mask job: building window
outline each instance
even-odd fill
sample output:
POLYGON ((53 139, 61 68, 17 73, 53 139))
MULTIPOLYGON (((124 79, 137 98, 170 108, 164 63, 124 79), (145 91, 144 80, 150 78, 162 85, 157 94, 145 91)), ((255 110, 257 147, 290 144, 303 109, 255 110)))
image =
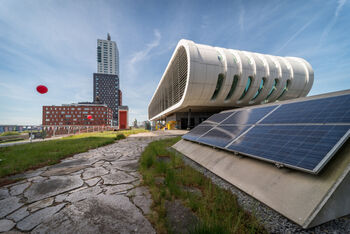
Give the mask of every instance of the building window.
POLYGON ((269 97, 272 95, 277 88, 276 88, 278 84, 278 79, 275 79, 274 82, 274 84, 271 89, 269 93, 265 99, 265 102, 268 102, 269 97))
POLYGON ((240 98, 238 99, 241 100, 245 97, 245 96, 249 90, 251 86, 252 81, 252 77, 250 76, 249 75, 248 80, 246 86, 246 87, 243 92, 240 98))
POLYGON ((218 76, 216 87, 214 92, 211 98, 211 100, 215 100, 219 93, 221 89, 224 79, 224 76, 221 72, 218 76))
POLYGON ((70 118, 72 116, 70 115, 65 115, 65 117, 70 118))
POLYGON ((284 88, 282 93, 281 94, 277 99, 278 100, 284 96, 284 95, 288 90, 288 88, 290 84, 290 80, 287 80, 284 88))
POLYGON ((258 97, 262 90, 266 81, 266 79, 264 76, 262 79, 258 90, 254 96, 251 100, 252 101, 256 99, 258 97))
POLYGON ((225 99, 225 100, 229 100, 232 96, 236 87, 238 83, 239 77, 238 75, 234 75, 232 84, 229 92, 226 98, 225 99))
POLYGON ((62 111, 61 114, 65 114, 65 111, 62 111))
POLYGON ((50 119, 46 119, 46 121, 50 121, 50 119))

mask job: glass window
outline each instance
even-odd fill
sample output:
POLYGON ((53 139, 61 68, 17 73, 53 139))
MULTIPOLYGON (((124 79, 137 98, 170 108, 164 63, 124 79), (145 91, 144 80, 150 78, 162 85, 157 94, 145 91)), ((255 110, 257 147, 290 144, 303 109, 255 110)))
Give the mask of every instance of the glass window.
POLYGON ((243 99, 245 95, 246 95, 249 90, 251 86, 252 81, 252 77, 250 76, 249 75, 248 80, 246 86, 246 87, 243 92, 240 98, 239 99, 239 100, 243 99))
POLYGON ((71 115, 65 115, 65 117, 71 117, 71 115))
POLYGON ((263 77, 260 84, 259 88, 254 96, 251 100, 253 101, 254 100, 258 97, 262 90, 264 86, 266 79, 267 78, 263 77))
POLYGON ((224 75, 220 73, 218 76, 216 87, 214 92, 211 98, 211 100, 215 100, 221 89, 224 79, 224 75))
POLYGON ((238 75, 234 75, 232 84, 229 92, 226 98, 225 99, 225 100, 229 100, 232 96, 237 85, 239 78, 239 76, 238 75))

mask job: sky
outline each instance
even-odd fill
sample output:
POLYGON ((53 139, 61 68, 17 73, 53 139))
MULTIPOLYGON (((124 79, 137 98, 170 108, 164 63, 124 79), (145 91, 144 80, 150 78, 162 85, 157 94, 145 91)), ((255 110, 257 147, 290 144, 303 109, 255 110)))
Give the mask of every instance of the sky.
POLYGON ((304 58, 312 65, 315 75, 314 84, 309 95, 313 95, 346 89, 350 89, 350 3, 346 0, 326 0, 262 1, 258 0, 232 1, 203 1, 178 0, 174 1, 130 0, 121 1, 87 0, 0 0, 0 124, 16 124, 21 125, 42 124, 42 105, 58 105, 93 100, 93 73, 97 71, 96 53, 97 39, 105 39, 108 32, 117 44, 120 57, 120 84, 123 95, 123 105, 129 105, 129 124, 136 118, 140 122, 148 119, 147 109, 150 100, 158 84, 179 40, 186 39, 202 44, 281 56, 295 56, 304 58), (36 92, 35 87, 40 84, 47 85, 49 92, 43 95, 36 92))

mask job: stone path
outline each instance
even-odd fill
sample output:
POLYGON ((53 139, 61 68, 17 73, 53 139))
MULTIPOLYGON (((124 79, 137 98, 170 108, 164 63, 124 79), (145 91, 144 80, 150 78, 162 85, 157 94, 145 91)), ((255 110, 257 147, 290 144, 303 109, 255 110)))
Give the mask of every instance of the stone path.
POLYGON ((33 171, 17 176, 27 178, 15 184, 0 187, 0 232, 13 231, 13 233, 23 232, 42 233, 155 233, 154 229, 144 215, 150 213, 151 197, 147 188, 140 186, 141 175, 137 172, 139 156, 144 149, 152 140, 168 137, 165 135, 150 137, 150 134, 141 134, 142 137, 130 137, 110 145, 91 150, 87 152, 78 154, 64 160, 58 164, 33 171))

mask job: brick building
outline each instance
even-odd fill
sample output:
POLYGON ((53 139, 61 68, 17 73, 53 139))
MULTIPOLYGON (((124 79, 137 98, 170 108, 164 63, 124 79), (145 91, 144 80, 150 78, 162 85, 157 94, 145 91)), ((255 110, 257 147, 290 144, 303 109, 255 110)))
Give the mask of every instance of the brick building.
POLYGON ((59 125, 97 126, 112 126, 113 112, 106 104, 86 103, 75 103, 59 106, 43 106, 42 119, 42 126, 54 125, 58 126, 59 125), (90 115, 93 117, 90 119, 86 118, 90 115))

